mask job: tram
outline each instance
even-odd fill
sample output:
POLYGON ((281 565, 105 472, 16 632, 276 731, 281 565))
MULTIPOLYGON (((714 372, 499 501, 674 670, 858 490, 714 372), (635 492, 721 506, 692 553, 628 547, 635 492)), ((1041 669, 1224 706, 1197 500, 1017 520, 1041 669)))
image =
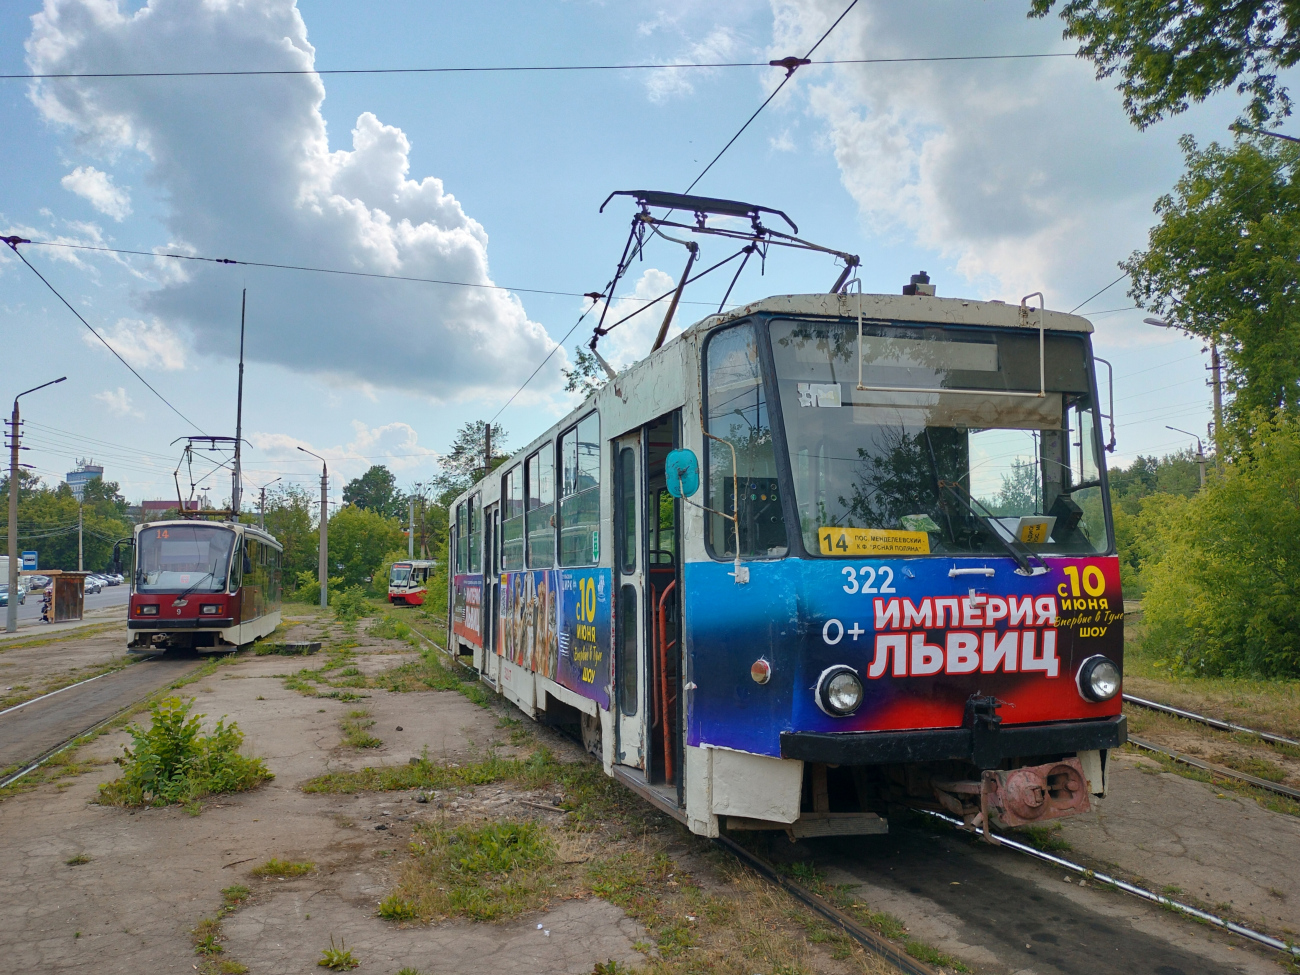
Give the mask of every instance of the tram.
POLYGON ((190 519, 139 524, 135 529, 128 614, 128 652, 157 653, 172 649, 193 649, 203 652, 229 652, 272 633, 281 621, 281 567, 283 547, 273 536, 255 526, 229 522, 208 522, 190 519))
POLYGON ((889 811, 899 806, 949 811, 970 827, 1012 827, 1084 812, 1106 789, 1107 754, 1127 740, 1121 701, 1123 603, 1112 529, 1090 322, 1081 317, 1029 305, 938 297, 924 273, 895 295, 833 292, 770 297, 698 322, 621 373, 452 503, 449 647, 499 693, 537 720, 577 727, 606 771, 702 836, 724 829, 780 829, 797 836, 886 832, 889 811))
POLYGON ((435 574, 437 563, 433 561, 412 559, 393 563, 389 571, 388 599, 391 604, 422 605, 428 596, 428 579, 435 574))

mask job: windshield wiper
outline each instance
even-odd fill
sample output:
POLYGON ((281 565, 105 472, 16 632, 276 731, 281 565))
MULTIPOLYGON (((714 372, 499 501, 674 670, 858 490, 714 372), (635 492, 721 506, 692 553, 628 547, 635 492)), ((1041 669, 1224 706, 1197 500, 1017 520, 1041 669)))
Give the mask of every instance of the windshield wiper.
POLYGON ((1015 560, 1023 575, 1035 575, 1034 569, 1029 562, 1030 556, 1039 562, 1040 574, 1047 571, 1047 566, 1041 557, 1031 552, 1017 540, 1009 539, 996 529, 992 521, 993 514, 961 485, 951 481, 939 480, 939 487, 961 502, 987 531, 1002 545, 1015 560), (975 505, 979 505, 985 513, 976 510, 975 505))

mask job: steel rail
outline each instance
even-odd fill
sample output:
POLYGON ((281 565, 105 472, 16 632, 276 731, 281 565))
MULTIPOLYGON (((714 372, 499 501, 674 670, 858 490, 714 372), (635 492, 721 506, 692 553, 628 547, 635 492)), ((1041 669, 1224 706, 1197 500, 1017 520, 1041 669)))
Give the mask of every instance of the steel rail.
POLYGON ((0 717, 53 696, 84 685, 114 673, 118 673, 135 661, 129 661, 122 667, 118 667, 91 678, 80 681, 41 695, 0 711, 0 717))
POLYGON ((1300 801, 1300 790, 1295 789, 1191 756, 1148 741, 1130 734, 1127 739, 1129 743, 1139 748, 1165 755, 1170 758, 1220 777, 1243 781, 1253 786, 1300 801))
MULTIPOLYGON (((1114 887, 1145 900, 1182 913, 1250 940, 1285 953, 1294 958, 1300 958, 1300 946, 1283 941, 1141 887, 1008 838, 1005 834, 996 834, 1000 845, 1083 876, 1114 887)), ((965 829, 961 821, 936 811, 921 809, 919 811, 956 827, 965 829)), ((972 827, 975 833, 982 836, 984 831, 978 827, 972 827)))
POLYGON ((851 916, 835 907, 823 898, 782 875, 776 868, 723 834, 713 841, 770 882, 782 888, 806 906, 836 926, 864 948, 909 975, 937 975, 936 970, 911 956, 890 941, 863 927, 851 916))
POLYGON ((98 731, 129 712, 156 692, 156 688, 141 697, 130 702, 112 714, 87 728, 70 736, 29 762, 18 771, 0 779, 0 789, 7 787, 41 766, 57 755, 78 743, 81 739, 98 731))
POLYGON ((1123 693, 1122 697, 1124 702, 1207 725, 1220 730, 1249 734, 1274 744, 1300 748, 1300 741, 1274 734, 1253 729, 1230 722, 1206 716, 1165 704, 1123 693))

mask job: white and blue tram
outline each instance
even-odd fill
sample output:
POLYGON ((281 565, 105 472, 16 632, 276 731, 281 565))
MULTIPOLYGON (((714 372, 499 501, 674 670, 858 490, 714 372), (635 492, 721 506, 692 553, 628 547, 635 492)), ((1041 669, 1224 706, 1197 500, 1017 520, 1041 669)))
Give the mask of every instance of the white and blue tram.
POLYGON ((796 836, 882 832, 891 806, 946 808, 973 825, 1013 826, 1076 813, 1105 789, 1106 753, 1126 740, 1120 697, 1123 608, 1110 516, 1089 322, 1074 315, 994 302, 938 298, 927 286, 906 295, 810 294, 773 297, 706 319, 623 372, 455 501, 452 516, 451 646, 497 691, 537 720, 581 725, 584 739, 610 773, 703 836, 735 828, 784 829, 796 836))

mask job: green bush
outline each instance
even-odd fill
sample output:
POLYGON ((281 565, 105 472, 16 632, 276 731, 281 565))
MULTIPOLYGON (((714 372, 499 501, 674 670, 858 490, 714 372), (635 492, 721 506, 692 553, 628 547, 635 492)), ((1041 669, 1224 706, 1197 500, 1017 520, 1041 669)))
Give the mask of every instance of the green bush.
MULTIPOLYGON (((310 605, 319 604, 320 590, 317 571, 303 571, 298 574, 298 584, 293 593, 293 601, 310 605)), ((330 577, 328 581, 328 600, 332 604, 343 586, 343 577, 330 577)))
POLYGON ((1300 420, 1286 416, 1270 420, 1257 415, 1250 439, 1242 444, 1235 459, 1194 498, 1156 497, 1144 499, 1137 536, 1145 547, 1142 569, 1146 631, 1142 646, 1177 672, 1227 676, 1300 677, 1300 420))
POLYGON ((133 747, 125 749, 123 755, 115 760, 123 769, 123 777, 100 786, 101 801, 112 805, 140 806, 190 802, 214 794, 249 790, 274 777, 263 761, 239 754, 244 736, 235 723, 228 725, 221 718, 211 735, 200 735, 202 715, 188 716, 194 701, 171 697, 154 705, 150 712, 151 724, 147 730, 133 724, 127 729, 133 740, 133 747))
POLYGON ((373 608, 369 602, 365 588, 355 584, 337 595, 331 595, 330 602, 334 609, 336 619, 346 622, 358 620, 373 613, 373 608))

